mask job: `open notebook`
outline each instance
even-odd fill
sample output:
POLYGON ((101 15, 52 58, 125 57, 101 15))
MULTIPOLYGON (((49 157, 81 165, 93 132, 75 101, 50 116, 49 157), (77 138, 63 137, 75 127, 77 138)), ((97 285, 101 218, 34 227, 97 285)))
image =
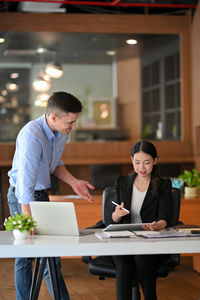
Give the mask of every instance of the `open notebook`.
POLYGON ((57 235, 72 236, 76 236, 93 233, 93 231, 87 229, 81 230, 78 229, 78 225, 76 215, 74 204, 73 202, 47 202, 31 201, 30 204, 31 212, 34 220, 37 224, 37 233, 43 235, 57 235))

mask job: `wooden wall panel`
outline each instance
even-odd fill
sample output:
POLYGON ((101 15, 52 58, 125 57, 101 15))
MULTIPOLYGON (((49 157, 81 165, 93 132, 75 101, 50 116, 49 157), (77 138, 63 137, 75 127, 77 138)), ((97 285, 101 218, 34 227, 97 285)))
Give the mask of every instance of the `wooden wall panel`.
POLYGON ((11 165, 14 154, 15 148, 15 143, 0 143, 0 166, 9 166, 11 165))
POLYGON ((123 60, 119 60, 117 63, 118 90, 118 96, 120 119, 120 123, 121 129, 124 133, 124 135, 130 139, 134 139, 138 140, 141 136, 141 88, 140 83, 141 79, 140 69, 141 71, 140 60, 139 56, 134 58, 123 60))
POLYGON ((141 138, 141 116, 140 103, 134 103, 134 100, 133 103, 129 103, 121 105, 120 104, 121 121, 120 126, 121 124, 121 130, 123 131, 123 135, 128 139, 133 140, 140 140, 141 138))
POLYGON ((117 70, 118 86, 118 90, 119 102, 120 104, 137 102, 135 103, 141 102, 140 101, 141 85, 140 87, 141 76, 140 71, 141 67, 140 58, 138 54, 138 57, 129 58, 129 59, 118 60, 117 63, 117 70))
MULTIPOLYGON (((199 219, 200 211, 200 198, 198 197, 189 199, 182 198, 181 201, 180 217, 179 220, 180 220, 185 224, 191 224, 200 225, 200 217, 199 219)), ((194 255, 193 258, 193 268, 196 272, 200 273, 200 256, 198 255, 194 255)))
POLYGON ((196 168, 200 171, 200 83, 199 85, 200 79, 200 54, 199 56, 200 50, 200 3, 199 3, 196 10, 193 20, 192 28, 191 33, 192 38, 191 42, 192 50, 192 101, 193 105, 192 116, 192 122, 193 130, 192 134, 194 146, 195 158, 195 164, 196 168))
POLYGON ((89 14, 61 14, 33 13, 35 14, 27 13, 4 13, 0 13, 0 30, 5 31, 13 30, 18 31, 47 31, 70 32, 89 32, 122 33, 174 33, 181 33, 188 28, 189 16, 174 16, 152 15, 123 15, 89 14))
MULTIPOLYGON (((130 155, 132 146, 139 140, 137 139, 133 139, 129 141, 86 142, 75 142, 67 143, 62 158, 65 164, 69 166, 81 166, 93 164, 103 164, 107 163, 112 164, 124 164, 129 163, 130 159, 130 155)), ((181 141, 153 141, 158 150, 159 155, 161 163, 164 162, 176 162, 181 163, 186 162, 194 162, 194 158, 193 153, 192 144, 187 142, 181 141)), ((0 166, 5 167, 11 167, 15 146, 15 144, 9 144, 0 144, 0 166)))

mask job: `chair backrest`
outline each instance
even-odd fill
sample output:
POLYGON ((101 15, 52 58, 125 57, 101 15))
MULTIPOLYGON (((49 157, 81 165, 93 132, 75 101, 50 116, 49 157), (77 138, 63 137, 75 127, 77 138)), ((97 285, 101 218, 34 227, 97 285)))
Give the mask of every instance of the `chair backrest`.
MULTIPOLYGON (((115 198, 116 194, 116 190, 114 186, 109 186, 103 191, 102 206, 102 215, 103 223, 106 225, 108 225, 111 213, 113 209, 113 205, 112 202, 115 198)), ((180 208, 181 192, 180 189, 174 188, 172 188, 173 206, 173 207, 169 222, 168 221, 168 226, 173 226, 177 224, 178 224, 179 220, 180 208)))
POLYGON ((112 201, 114 201, 116 193, 116 190, 114 186, 110 186, 106 188, 105 188, 103 192, 102 201, 102 219, 104 224, 107 225, 109 222, 110 217, 111 213, 113 210, 113 206, 112 201))
POLYGON ((121 175, 121 165, 117 165, 113 164, 114 165, 104 164, 92 164, 90 170, 90 183, 95 186, 95 189, 98 190, 103 190, 107 187, 114 185, 116 177, 120 175, 121 175))
POLYGON ((179 220, 180 211, 181 197, 181 193, 180 189, 176 188, 172 188, 173 205, 172 213, 169 221, 169 226, 173 226, 178 224, 179 220))

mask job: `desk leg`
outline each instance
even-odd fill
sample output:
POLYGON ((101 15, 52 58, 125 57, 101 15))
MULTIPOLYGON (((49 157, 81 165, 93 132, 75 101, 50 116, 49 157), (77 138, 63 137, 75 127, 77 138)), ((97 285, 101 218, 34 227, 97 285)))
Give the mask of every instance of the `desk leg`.
POLYGON ((40 264, 40 258, 36 258, 36 262, 35 263, 33 276, 31 288, 29 300, 32 300, 33 298, 33 296, 35 289, 36 286, 38 273, 40 264))
POLYGON ((61 298, 60 293, 58 280, 57 273, 55 258, 53 257, 48 257, 47 260, 48 267, 50 280, 51 281, 51 285, 53 294, 55 300, 61 300, 61 298))
POLYGON ((33 276, 31 290, 29 300, 37 300, 38 298, 40 288, 44 271, 44 269, 46 264, 47 258, 42 258, 41 266, 40 263, 40 258, 36 258, 35 266, 34 270, 34 274, 33 276), (40 265, 40 270, 39 268, 40 265))
POLYGON ((43 275, 45 266, 47 262, 50 281, 51 283, 51 287, 53 295, 53 299, 56 300, 61 300, 59 287, 58 282, 56 264, 54 256, 49 258, 43 258, 41 259, 42 261, 40 266, 40 258, 36 258, 33 277, 32 282, 30 295, 29 300, 37 300, 38 298, 39 293, 41 285, 43 275))

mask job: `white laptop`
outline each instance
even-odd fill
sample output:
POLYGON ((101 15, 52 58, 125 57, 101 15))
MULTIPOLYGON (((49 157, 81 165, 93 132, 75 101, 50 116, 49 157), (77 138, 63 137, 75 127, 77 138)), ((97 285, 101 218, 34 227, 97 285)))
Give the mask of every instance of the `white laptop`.
POLYGON ((36 223, 37 229, 37 233, 41 235, 49 235, 72 236, 77 236, 85 234, 90 234, 95 232, 87 229, 79 230, 76 215, 74 204, 73 202, 47 202, 31 201, 30 204, 31 213, 33 218, 36 223))

